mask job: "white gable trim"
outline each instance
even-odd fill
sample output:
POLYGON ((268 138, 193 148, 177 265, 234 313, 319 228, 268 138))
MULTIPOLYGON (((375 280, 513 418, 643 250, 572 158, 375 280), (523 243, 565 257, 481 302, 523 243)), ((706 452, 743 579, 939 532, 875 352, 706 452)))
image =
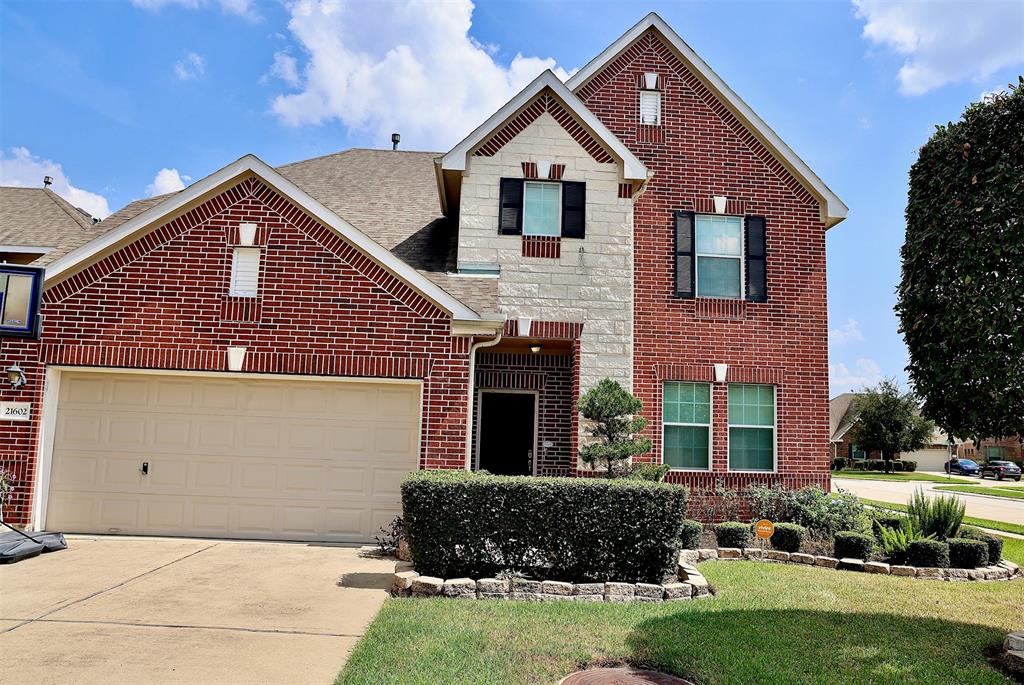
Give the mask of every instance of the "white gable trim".
POLYGON ((168 198, 121 225, 69 253, 46 267, 46 286, 70 275, 76 268, 120 243, 130 240, 153 224, 183 208, 239 176, 248 172, 255 174, 312 216, 335 231, 340 236, 458 320, 480 320, 480 316, 475 312, 306 193, 256 156, 249 154, 168 198))
POLYGON ((616 58, 650 28, 657 29, 692 71, 697 74, 722 101, 738 116, 790 171, 821 199, 824 224, 830 227, 844 220, 848 213, 848 208, 789 146, 722 80, 660 16, 651 12, 569 79, 566 84, 574 93, 616 58))
POLYGON ((550 69, 545 71, 446 154, 441 160, 441 170, 463 171, 467 168, 469 154, 490 135, 527 104, 545 88, 550 88, 576 118, 588 127, 624 164, 623 176, 627 179, 644 181, 648 180, 648 170, 611 131, 602 124, 550 69))

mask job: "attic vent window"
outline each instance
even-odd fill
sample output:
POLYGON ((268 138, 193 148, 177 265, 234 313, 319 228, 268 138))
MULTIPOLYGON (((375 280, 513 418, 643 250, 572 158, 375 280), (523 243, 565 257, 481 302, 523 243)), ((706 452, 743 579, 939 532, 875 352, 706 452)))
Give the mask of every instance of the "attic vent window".
POLYGON ((640 123, 647 125, 661 125, 661 94, 659 91, 647 90, 640 91, 640 123))
POLYGON ((230 288, 230 295, 237 297, 256 297, 258 293, 259 270, 261 253, 261 249, 252 247, 235 247, 233 253, 230 288))

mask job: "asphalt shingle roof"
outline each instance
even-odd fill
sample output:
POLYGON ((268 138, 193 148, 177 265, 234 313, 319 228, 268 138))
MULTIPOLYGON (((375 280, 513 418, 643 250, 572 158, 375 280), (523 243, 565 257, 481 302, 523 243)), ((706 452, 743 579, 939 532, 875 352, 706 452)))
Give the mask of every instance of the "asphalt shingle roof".
POLYGON ((50 248, 48 252, 33 263, 39 265, 44 265, 87 242, 103 232, 93 225, 92 218, 88 213, 72 205, 48 188, 0 187, 0 245, 8 245, 50 248))

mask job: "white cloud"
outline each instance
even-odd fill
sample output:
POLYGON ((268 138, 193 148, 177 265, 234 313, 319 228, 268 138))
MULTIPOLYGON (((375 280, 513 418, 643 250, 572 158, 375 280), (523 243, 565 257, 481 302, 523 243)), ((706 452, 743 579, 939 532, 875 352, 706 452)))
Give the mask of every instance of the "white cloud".
POLYGON ((1017 0, 947 0, 928 2, 920 0, 853 0, 856 16, 866 21, 862 36, 873 43, 888 47, 907 58, 898 73, 901 93, 908 95, 920 95, 947 84, 985 79, 1001 69, 1024 63, 1024 41, 1021 29, 1024 24, 1024 5, 1017 0))
POLYGON ((206 63, 204 58, 196 52, 188 52, 183 58, 177 61, 174 68, 175 74, 179 80, 186 81, 201 78, 205 75, 205 71, 206 63))
POLYGON ((148 197, 152 197, 182 190, 185 186, 187 181, 192 179, 188 176, 181 176, 177 169, 162 168, 157 173, 154 178, 153 182, 146 187, 146 192, 148 197))
POLYGON ((296 58, 284 51, 274 53, 274 62, 270 69, 269 75, 277 78, 283 81, 288 85, 295 88, 299 87, 300 83, 296 58))
POLYGON ((858 391, 876 384, 882 380, 881 368, 877 362, 868 358, 858 358, 854 363, 854 368, 850 369, 846 364, 839 362, 829 364, 829 372, 830 392, 834 394, 851 391, 858 391))
POLYGON ((863 342, 864 336, 857 320, 850 318, 844 325, 829 330, 829 341, 830 345, 840 346, 856 342, 863 342))
POLYGON ((75 206, 84 210, 94 217, 103 218, 110 214, 108 202, 104 196, 73 186, 59 163, 39 158, 23 147, 13 147, 9 158, 0 150, 0 185, 7 186, 42 188, 44 175, 54 178, 50 189, 75 206))
MULTIPOLYGON (((152 11, 158 11, 165 7, 174 5, 189 9, 198 9, 209 4, 208 0, 131 0, 132 4, 140 8, 152 11)), ((220 6, 223 12, 243 17, 250 20, 258 20, 259 16, 254 7, 255 3, 250 0, 216 0, 216 4, 220 6)))
POLYGON ((540 73, 549 67, 563 80, 570 75, 552 59, 516 55, 508 66, 495 62, 493 46, 483 46, 470 36, 473 6, 469 0, 438 3, 422 1, 377 3, 370 12, 366 4, 339 0, 299 0, 290 5, 289 31, 308 55, 299 78, 299 92, 282 94, 274 99, 272 109, 284 123, 294 126, 337 120, 350 129, 371 133, 384 142, 393 131, 400 131, 409 147, 445 149, 466 135, 540 73))

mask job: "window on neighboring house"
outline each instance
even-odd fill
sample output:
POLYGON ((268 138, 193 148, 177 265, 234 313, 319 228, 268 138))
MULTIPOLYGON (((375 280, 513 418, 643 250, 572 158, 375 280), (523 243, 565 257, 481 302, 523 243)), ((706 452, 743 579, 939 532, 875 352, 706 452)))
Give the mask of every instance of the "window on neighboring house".
POLYGON ((696 287, 698 296, 705 297, 739 298, 742 292, 743 276, 743 225, 741 217, 697 214, 696 219, 696 287))
POLYGON ((663 462, 674 469, 708 470, 710 462, 710 439, 711 405, 710 383, 666 382, 663 387, 663 462))
POLYGON ((1002 446, 985 446, 985 457, 987 461, 996 460, 1002 460, 1004 457, 1005 451, 1002 446))
POLYGON ((866 459, 867 456, 865 451, 856 445, 852 444, 850 446, 850 455, 851 459, 856 460, 861 460, 866 459))
POLYGON ((776 396, 775 387, 770 385, 738 384, 730 384, 728 389, 729 441, 729 469, 736 471, 775 471, 776 396))
POLYGON ((640 93, 640 123, 650 125, 661 125, 661 95, 660 91, 643 90, 640 93))
POLYGON ((233 251, 230 289, 229 295, 240 297, 257 297, 258 289, 260 258, 260 248, 248 247, 235 247, 233 251))
POLYGON ((524 235, 552 236, 560 236, 561 202, 561 183, 525 182, 523 204, 523 222, 522 231, 524 235))

